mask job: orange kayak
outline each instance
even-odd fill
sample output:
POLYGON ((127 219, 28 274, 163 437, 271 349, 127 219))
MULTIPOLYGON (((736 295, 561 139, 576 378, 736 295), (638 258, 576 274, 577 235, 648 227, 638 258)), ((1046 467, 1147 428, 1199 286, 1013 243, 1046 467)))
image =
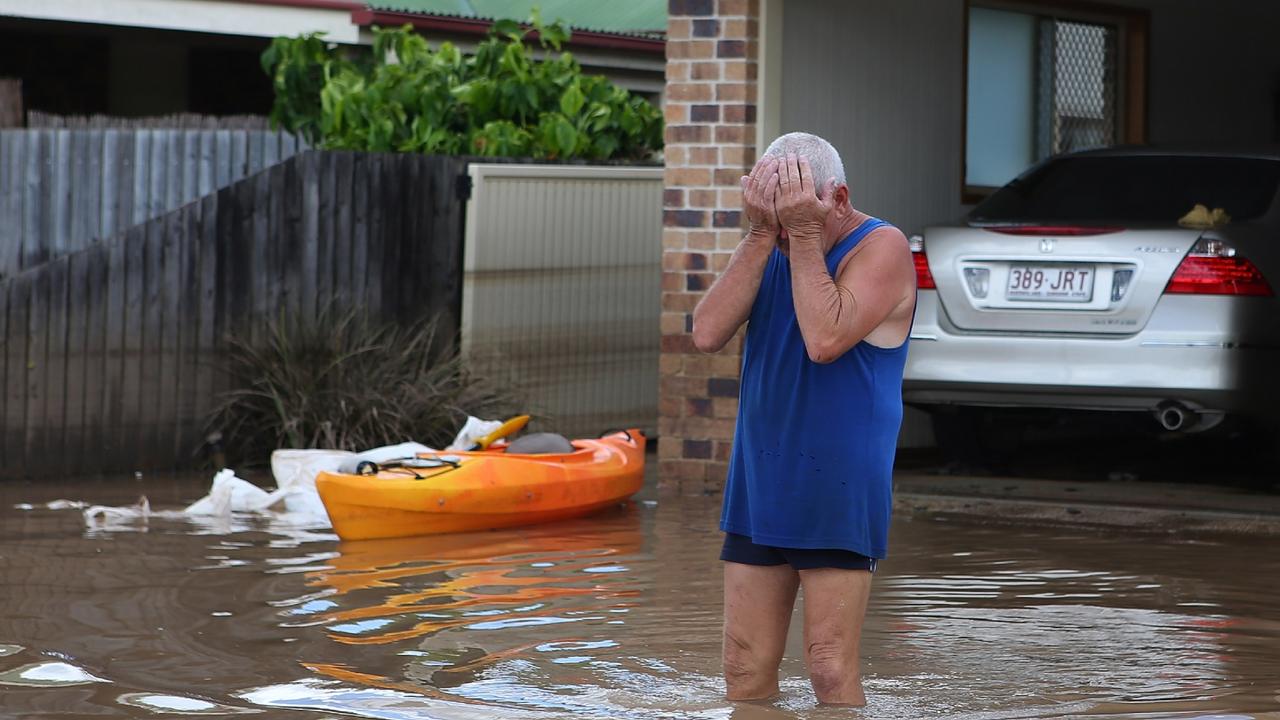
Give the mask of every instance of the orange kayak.
POLYGON ((502 447, 470 452, 442 452, 420 455, 418 460, 401 466, 383 467, 371 474, 320 473, 316 479, 317 490, 338 535, 345 540, 399 537, 482 530, 540 523, 579 516, 622 502, 642 488, 645 438, 636 429, 595 440, 573 440, 574 452, 559 454, 515 454, 503 452, 502 447))

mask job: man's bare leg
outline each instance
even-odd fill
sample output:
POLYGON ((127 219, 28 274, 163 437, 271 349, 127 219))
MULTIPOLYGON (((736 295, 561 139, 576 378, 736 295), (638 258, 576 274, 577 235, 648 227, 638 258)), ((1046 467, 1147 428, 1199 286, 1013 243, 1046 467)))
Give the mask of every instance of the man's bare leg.
POLYGON ((755 700, 769 698, 778 692, 778 672, 799 582, 796 571, 789 565, 762 566, 725 562, 724 581, 725 620, 723 650, 723 661, 728 700, 755 700))
POLYGON ((814 690, 820 703, 862 706, 866 703, 861 681, 859 648, 862 627, 865 616, 872 576, 869 571, 823 568, 800 571, 799 575, 804 594, 804 618, 805 658, 814 690))

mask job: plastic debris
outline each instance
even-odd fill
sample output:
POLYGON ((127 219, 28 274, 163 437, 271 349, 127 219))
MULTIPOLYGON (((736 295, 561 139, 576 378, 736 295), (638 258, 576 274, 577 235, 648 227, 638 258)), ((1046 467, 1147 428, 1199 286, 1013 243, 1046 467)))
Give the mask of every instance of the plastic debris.
POLYGON ((18 503, 13 506, 15 509, 29 511, 39 508, 55 510, 72 509, 83 509, 89 506, 88 502, 72 500, 60 499, 38 505, 30 503, 18 503))
POLYGON ((189 515, 208 515, 225 516, 234 511, 249 512, 257 512, 265 509, 270 495, 264 490, 236 476, 233 470, 224 468, 215 475, 210 493, 186 508, 184 512, 189 515))
MULTIPOLYGON (((316 449, 280 449, 271 454, 271 471, 277 487, 271 492, 237 476, 233 469, 225 468, 215 474, 209 493, 180 511, 152 511, 146 498, 131 506, 114 507, 97 505, 87 507, 83 501, 57 500, 45 505, 51 509, 82 509, 86 523, 97 528, 119 525, 123 528, 148 517, 187 518, 230 531, 232 515, 265 517, 288 525, 314 527, 332 527, 315 485, 316 476, 323 471, 353 473, 360 462, 369 461, 379 463, 410 458, 437 450, 416 442, 406 442, 356 453, 338 450, 316 449)), ((502 426, 502 421, 478 419, 470 416, 446 451, 468 450, 475 446, 477 441, 502 426)), ((22 504, 20 509, 34 509, 34 505, 22 504)))
POLYGON ((466 451, 472 449, 480 439, 492 433, 504 424, 500 420, 482 420, 473 416, 469 416, 461 429, 451 444, 444 449, 448 451, 466 451))
POLYGON ((282 509, 286 512, 323 518, 327 525, 327 514, 316 490, 315 483, 316 476, 322 471, 337 472, 349 458, 355 457, 354 453, 338 450, 302 449, 285 449, 273 451, 271 458, 271 469, 278 488, 271 494, 270 508, 282 509))
POLYGON ((98 520, 109 524, 124 521, 148 518, 152 514, 148 499, 143 495, 136 504, 129 506, 119 506, 115 507, 98 505, 91 506, 83 510, 84 517, 87 523, 93 524, 98 520))

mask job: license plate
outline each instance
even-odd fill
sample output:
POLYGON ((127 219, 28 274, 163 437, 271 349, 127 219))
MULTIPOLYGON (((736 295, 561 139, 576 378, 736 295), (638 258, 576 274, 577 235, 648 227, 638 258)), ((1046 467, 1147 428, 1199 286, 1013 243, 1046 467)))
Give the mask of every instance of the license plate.
POLYGON ((1090 265, 1075 266, 1067 265, 1010 265, 1006 298, 1010 300, 1024 300, 1058 302, 1079 302, 1086 303, 1091 301, 1094 282, 1095 268, 1090 265))

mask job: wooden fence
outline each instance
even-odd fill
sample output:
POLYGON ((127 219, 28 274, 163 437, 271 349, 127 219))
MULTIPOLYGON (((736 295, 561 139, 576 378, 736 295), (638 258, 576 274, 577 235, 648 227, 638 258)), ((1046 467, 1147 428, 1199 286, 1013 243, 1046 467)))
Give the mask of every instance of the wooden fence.
POLYGON ((3 379, 0 414, 4 421, 0 458, 5 475, 95 474, 190 465, 204 438, 204 421, 227 382, 217 367, 227 335, 255 338, 282 309, 306 315, 327 304, 365 307, 375 318, 408 320, 439 313, 446 327, 458 327, 463 207, 457 196, 466 161, 451 158, 308 151, 97 243, 0 281, 0 375, 3 379))
POLYGON ((0 131, 0 278, 89 247, 93 242, 175 209, 294 155, 306 146, 290 134, 266 130, 96 129, 22 129, 0 131))

